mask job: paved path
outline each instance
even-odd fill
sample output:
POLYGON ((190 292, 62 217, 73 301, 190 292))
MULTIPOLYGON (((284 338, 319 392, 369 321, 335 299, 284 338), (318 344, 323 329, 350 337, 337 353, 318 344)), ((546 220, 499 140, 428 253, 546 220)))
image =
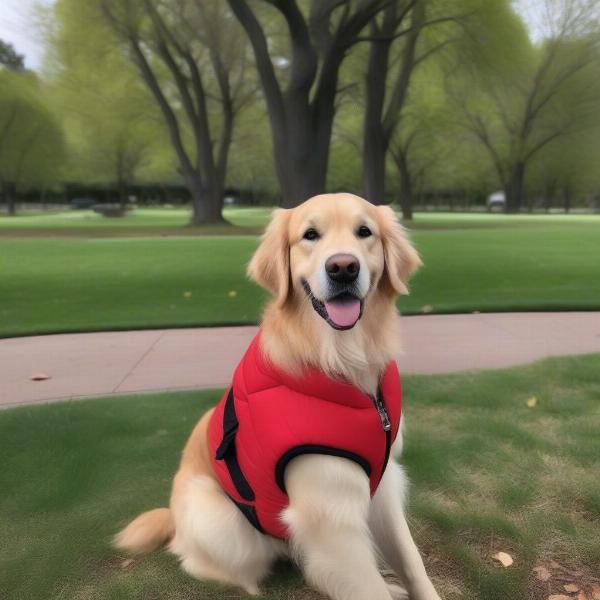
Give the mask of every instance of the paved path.
MULTIPOLYGON (((79 397, 173 389, 223 387, 229 383, 232 371, 255 332, 256 327, 232 327, 54 335, 0 340, 0 407, 79 397), (50 380, 32 382, 29 376, 40 372, 50 374, 50 380)), ((404 352, 398 359, 401 373, 440 373, 474 369, 506 367, 523 364, 549 356, 600 352, 600 312, 575 313, 512 313, 402 317, 397 324, 403 340, 404 352)))

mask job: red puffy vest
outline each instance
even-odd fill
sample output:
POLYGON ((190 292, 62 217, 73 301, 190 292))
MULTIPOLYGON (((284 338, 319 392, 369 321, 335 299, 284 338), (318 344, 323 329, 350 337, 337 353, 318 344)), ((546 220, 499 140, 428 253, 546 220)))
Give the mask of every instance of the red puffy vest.
POLYGON ((224 490, 251 523, 262 532, 283 539, 287 539, 287 529, 278 516, 289 503, 285 488, 284 475, 286 466, 293 458, 306 453, 314 453, 338 456, 353 460, 361 466, 369 478, 371 495, 375 493, 388 461, 391 446, 399 429, 401 410, 401 385, 395 361, 389 364, 381 380, 380 391, 376 398, 368 395, 352 385, 329 377, 316 369, 307 369, 299 379, 278 369, 263 357, 257 334, 236 369, 231 387, 227 390, 211 417, 208 434, 209 448, 215 473, 224 490))

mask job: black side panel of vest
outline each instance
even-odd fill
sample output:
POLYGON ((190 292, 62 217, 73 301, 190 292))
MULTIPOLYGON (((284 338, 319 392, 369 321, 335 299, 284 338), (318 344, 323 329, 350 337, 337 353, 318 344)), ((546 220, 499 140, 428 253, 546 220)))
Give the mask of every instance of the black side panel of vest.
POLYGON ((370 478, 371 474, 371 466, 368 461, 359 455, 349 451, 332 447, 319 445, 301 445, 292 448, 285 453, 278 461, 276 466, 275 475, 276 482, 279 488, 286 494, 284 476, 286 467, 291 460, 301 455, 308 454, 320 454, 345 458, 354 461, 365 471, 366 475, 370 478))
POLYGON ((241 497, 248 501, 255 501, 255 495, 244 475, 241 469, 238 461, 235 440, 239 424, 235 411, 234 397, 233 388, 230 388, 224 409, 223 428, 223 437, 219 446, 216 451, 215 458, 218 460, 225 460, 226 465, 233 483, 237 491, 241 497))
POLYGON ((243 503, 238 502, 229 496, 230 499, 242 513, 252 526, 256 529, 261 533, 265 533, 259 521, 255 508, 251 505, 243 503))

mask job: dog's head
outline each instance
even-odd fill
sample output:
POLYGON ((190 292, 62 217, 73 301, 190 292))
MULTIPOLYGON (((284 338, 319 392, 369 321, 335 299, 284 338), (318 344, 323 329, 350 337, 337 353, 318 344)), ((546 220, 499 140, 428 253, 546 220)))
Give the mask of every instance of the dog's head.
POLYGON ((314 311, 336 330, 352 329, 368 306, 370 297, 377 293, 385 295, 392 301, 396 295, 408 293, 406 284, 410 276, 421 264, 418 254, 408 240, 392 209, 386 206, 375 206, 356 196, 349 194, 329 194, 313 197, 294 209, 276 210, 259 246, 248 267, 248 273, 258 284, 272 292, 277 306, 282 308, 294 299, 311 303, 314 311))

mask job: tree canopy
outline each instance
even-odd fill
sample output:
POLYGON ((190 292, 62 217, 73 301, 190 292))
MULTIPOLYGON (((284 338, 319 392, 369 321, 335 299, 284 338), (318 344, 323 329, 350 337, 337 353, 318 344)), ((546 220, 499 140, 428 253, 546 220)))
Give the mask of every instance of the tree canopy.
MULTIPOLYGON (((120 203, 126 203, 128 187, 141 178, 145 167, 157 161, 157 144, 162 141, 168 149, 168 142, 160 122, 160 116, 133 66, 129 64, 103 23, 100 13, 91 21, 90 7, 83 2, 59 0, 54 10, 60 17, 61 27, 52 33, 53 50, 52 63, 56 70, 52 77, 53 99, 57 111, 61 113, 69 144, 68 180, 93 183, 108 182, 118 190, 120 203)), ((162 173, 155 167, 155 174, 168 180, 174 177, 168 173, 175 170, 173 155, 167 156, 168 168, 162 173)))
POLYGON ((32 73, 0 70, 0 187, 10 214, 15 214, 15 193, 34 187, 44 190, 60 179, 65 147, 61 126, 56 116, 47 108, 42 99, 42 85, 32 73))
MULTIPOLYGON (((597 118, 600 99, 600 32, 586 32, 583 28, 591 15, 585 5, 575 10, 577 0, 556 6, 556 11, 549 12, 548 37, 536 46, 531 44, 524 29, 507 53, 488 56, 483 63, 478 59, 468 60, 469 69, 449 78, 448 91, 457 114, 462 115, 463 125, 483 147, 495 169, 498 181, 507 194, 507 207, 509 211, 519 211, 524 205, 527 171, 538 156, 562 139, 576 143, 577 135, 597 126, 597 118), (478 84, 473 90, 473 82, 478 84)), ((558 2, 547 0, 549 9, 558 2)))
POLYGON ((9 69, 17 71, 24 70, 25 67, 24 62, 24 56, 17 53, 13 45, 0 39, 0 64, 9 69))
MULTIPOLYGON (((543 39, 532 39, 510 0, 227 0, 57 0, 47 17, 50 47, 41 85, 23 70, 22 58, 7 44, 0 45, 1 77, 22 77, 4 88, 28 88, 26 105, 46 116, 56 147, 67 145, 67 164, 52 168, 54 181, 110 184, 123 203, 137 182, 181 184, 190 191, 195 224, 220 221, 226 188, 238 188, 262 200, 290 206, 323 191, 344 189, 364 194, 373 202, 399 201, 406 219, 411 217, 413 204, 435 197, 481 201, 489 192, 504 188, 510 211, 559 202, 568 205, 598 196, 600 187, 595 165, 600 154, 600 27, 592 0, 544 0, 546 19, 543 39)), ((18 164, 19 146, 4 136, 0 143, 4 163, 18 164)), ((33 119, 25 119, 10 135, 26 140, 33 119)), ((18 190, 36 179, 23 169, 13 186, 18 190)), ((40 167, 38 181, 50 181, 47 167, 40 167)), ((57 166, 62 149, 51 158, 57 166)))

